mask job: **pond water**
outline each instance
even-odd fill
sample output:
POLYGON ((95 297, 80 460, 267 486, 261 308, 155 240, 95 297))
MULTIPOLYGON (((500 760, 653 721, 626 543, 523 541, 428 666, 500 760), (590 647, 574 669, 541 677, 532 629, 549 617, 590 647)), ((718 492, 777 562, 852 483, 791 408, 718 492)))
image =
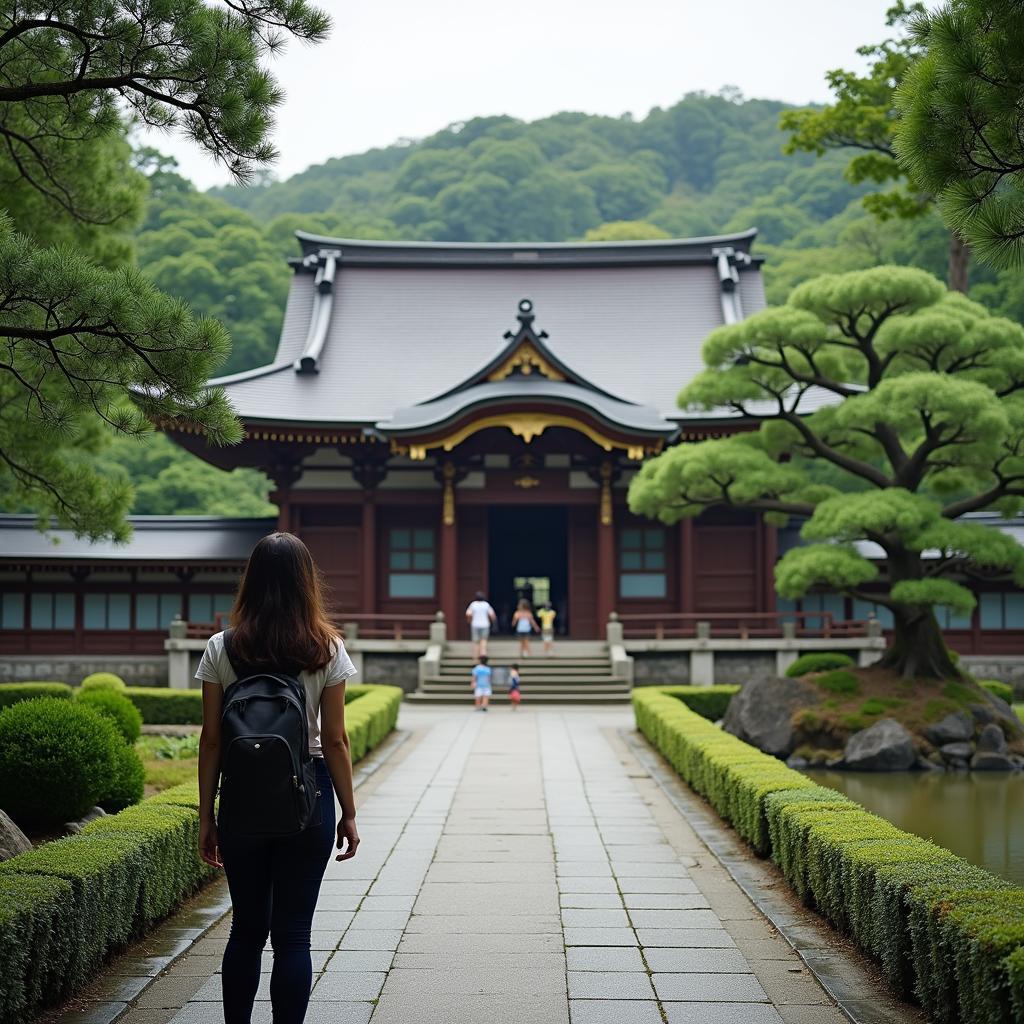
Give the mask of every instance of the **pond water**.
POLYGON ((933 841, 967 860, 1015 883, 1024 885, 1024 773, 937 773, 924 772, 861 773, 826 771, 805 771, 817 782, 837 790, 904 830, 933 841))

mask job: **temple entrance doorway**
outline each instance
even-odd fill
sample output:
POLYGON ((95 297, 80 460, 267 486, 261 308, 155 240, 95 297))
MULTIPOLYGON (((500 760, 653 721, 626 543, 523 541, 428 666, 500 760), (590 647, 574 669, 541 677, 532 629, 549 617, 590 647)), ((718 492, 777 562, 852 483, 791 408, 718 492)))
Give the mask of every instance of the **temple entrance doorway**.
POLYGON ((516 506, 492 506, 488 511, 488 532, 489 598, 498 616, 498 632, 511 633, 511 619, 519 598, 526 597, 534 608, 549 599, 557 612, 556 630, 563 634, 568 628, 568 545, 566 508, 558 506, 516 506))

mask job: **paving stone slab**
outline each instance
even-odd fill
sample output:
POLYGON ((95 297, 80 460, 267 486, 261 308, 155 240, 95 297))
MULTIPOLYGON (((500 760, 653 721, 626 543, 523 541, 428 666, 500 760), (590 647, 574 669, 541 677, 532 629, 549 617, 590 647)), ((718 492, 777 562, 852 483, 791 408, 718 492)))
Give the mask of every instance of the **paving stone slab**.
POLYGON ((633 929, 626 927, 592 927, 570 926, 564 929, 564 941, 566 946, 621 946, 638 945, 638 941, 633 929))
POLYGON ((637 934, 641 945, 645 947, 686 947, 735 948, 735 942, 725 929, 655 929, 639 928, 637 934))
POLYGON ((567 877, 559 876, 558 881, 558 888, 561 893, 618 893, 618 886, 614 877, 610 873, 607 877, 597 876, 571 876, 567 877))
POLYGON ((583 998, 629 1000, 633 999, 650 1000, 655 998, 647 972, 599 972, 587 971, 581 972, 569 971, 567 975, 569 998, 583 998))
POLYGON ((782 1019, 775 1008, 767 1004, 737 1003, 694 1002, 686 1003, 663 1002, 668 1024, 782 1024, 782 1019))
POLYGON ((395 954, 389 950, 339 950, 329 954, 330 958, 324 966, 324 970, 330 972, 385 972, 390 969, 395 954))
POLYGON ((621 946, 597 946, 589 947, 577 946, 566 949, 565 954, 567 969, 571 971, 615 971, 622 972, 646 970, 640 951, 637 947, 621 946))
POLYGON ((624 893, 621 900, 630 912, 637 910, 658 910, 669 911, 711 909, 709 902, 703 894, 661 893, 624 893))
POLYGON ((368 930, 348 931, 336 947, 341 950, 396 950, 402 937, 402 931, 397 929, 389 930, 368 930))
POLYGON ((625 911, 621 907, 617 909, 585 909, 569 908, 563 909, 561 913, 562 921, 565 926, 604 927, 626 927, 631 923, 625 911))
POLYGON ((616 880, 619 888, 624 894, 635 893, 647 894, 670 893, 697 894, 701 891, 692 879, 684 877, 670 878, 657 878, 616 872, 616 880))
POLYGON ((571 999, 569 1004, 571 1024, 662 1024, 662 1017, 656 1002, 649 1002, 618 1000, 601 1000, 571 999))
POLYGON ((721 921, 713 911, 700 909, 690 910, 669 910, 631 909, 629 914, 632 924, 638 928, 716 928, 721 926, 721 921))
POLYGON ((747 961, 739 950, 724 948, 646 948, 643 954, 652 973, 749 973, 750 967, 747 961))
POLYGON ((562 926, 557 914, 511 916, 479 915, 423 915, 413 914, 405 931, 410 934, 423 933, 438 933, 461 934, 479 933, 486 934, 506 933, 527 934, 561 933, 562 926))
POLYGON ((420 996, 506 995, 510 1000, 551 995, 566 995, 566 981, 564 964, 547 969, 524 966, 492 965, 482 967, 465 966, 454 969, 416 969, 394 968, 388 975, 383 995, 413 998, 420 996))
POLYGON ((619 893, 559 893, 559 903, 562 908, 597 909, 614 909, 621 910, 623 906, 623 901, 619 893))
POLYGON ((315 979, 310 996, 310 1002, 329 1001, 349 1001, 372 1000, 378 997, 388 975, 384 972, 358 972, 338 971, 324 973, 315 979))
POLYGON ((755 976, 749 973, 731 974, 708 974, 704 975, 681 973, 653 973, 652 980, 655 990, 662 1001, 671 1000, 714 1002, 768 1002, 768 997, 755 976))
POLYGON ((381 995, 372 1024, 413 1024, 420 1021, 432 1024, 528 1024, 568 1024, 568 1003, 564 996, 525 997, 511 1001, 506 995, 462 995, 455 1001, 450 996, 414 997, 381 995))
POLYGON ((536 952, 562 951, 564 947, 563 936, 559 933, 552 933, 524 935, 513 933, 491 934, 465 934, 405 933, 397 950, 401 953, 464 953, 483 952, 515 954, 526 956, 536 952))
POLYGON ((531 969, 543 969, 565 973, 566 956, 564 952, 532 952, 528 956, 518 957, 506 964, 507 958, 487 952, 444 953, 440 952, 422 953, 407 953, 399 951, 395 956, 393 968, 411 970, 446 970, 450 971, 469 970, 477 968, 494 968, 505 963, 505 970, 520 970, 522 965, 531 969))
POLYGON ((380 911, 360 910, 353 917, 349 926, 349 930, 379 929, 403 929, 409 920, 410 915, 409 911, 380 911))

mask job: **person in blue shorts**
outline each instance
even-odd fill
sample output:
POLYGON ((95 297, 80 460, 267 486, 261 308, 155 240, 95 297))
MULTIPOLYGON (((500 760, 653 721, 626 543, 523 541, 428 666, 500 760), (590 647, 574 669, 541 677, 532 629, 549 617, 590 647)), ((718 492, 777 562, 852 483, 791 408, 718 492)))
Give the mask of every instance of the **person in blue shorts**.
POLYGON ((472 684, 476 709, 485 713, 488 709, 489 700, 492 694, 492 671, 488 664, 488 659, 486 655, 481 655, 478 659, 478 663, 472 670, 472 684))

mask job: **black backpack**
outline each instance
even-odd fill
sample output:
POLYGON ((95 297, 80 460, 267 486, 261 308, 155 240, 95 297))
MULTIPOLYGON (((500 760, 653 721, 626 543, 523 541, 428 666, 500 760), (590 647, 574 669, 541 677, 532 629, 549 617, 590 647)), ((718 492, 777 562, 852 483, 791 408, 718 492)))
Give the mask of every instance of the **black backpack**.
POLYGON ((219 820, 222 828, 233 835, 270 837, 297 834, 314 823, 313 819, 318 794, 313 760, 310 755, 304 688, 295 673, 249 668, 235 661, 231 648, 231 629, 224 633, 224 650, 238 679, 225 690, 221 719, 221 769, 219 820))

